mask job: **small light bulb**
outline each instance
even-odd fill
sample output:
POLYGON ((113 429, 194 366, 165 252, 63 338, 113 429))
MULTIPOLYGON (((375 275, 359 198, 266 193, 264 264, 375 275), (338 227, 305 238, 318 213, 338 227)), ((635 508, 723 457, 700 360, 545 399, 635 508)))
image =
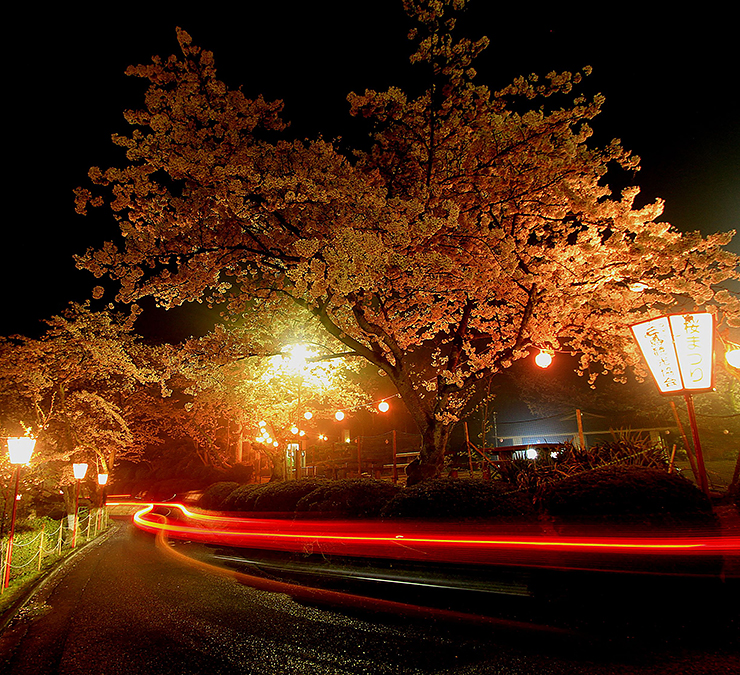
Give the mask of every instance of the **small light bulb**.
POLYGON ((553 356, 551 352, 547 350, 540 350, 540 352, 535 358, 535 362, 537 366, 544 369, 550 366, 553 360, 553 356))
POLYGON ((340 410, 335 413, 335 419, 338 421, 344 420, 345 416, 344 412, 340 410))
POLYGON ((735 347, 728 350, 725 354, 725 358, 728 364, 734 368, 740 369, 740 347, 735 347))
POLYGON ((381 401, 378 405, 378 410, 381 412, 386 412, 389 410, 390 406, 388 402, 384 400, 385 401, 381 401))

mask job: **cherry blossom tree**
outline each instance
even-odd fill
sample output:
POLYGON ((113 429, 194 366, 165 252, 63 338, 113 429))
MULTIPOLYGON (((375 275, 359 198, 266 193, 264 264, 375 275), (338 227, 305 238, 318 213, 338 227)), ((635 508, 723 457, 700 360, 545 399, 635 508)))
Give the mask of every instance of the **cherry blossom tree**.
POLYGON ((243 461, 243 448, 268 458, 274 480, 285 479, 286 443, 300 438, 298 432, 312 430, 318 419, 331 417, 338 408, 356 407, 367 403, 372 393, 366 379, 361 382, 357 374, 362 362, 358 357, 348 357, 340 352, 341 343, 318 331, 318 323, 310 314, 301 321, 294 309, 288 316, 272 309, 258 320, 252 315, 254 326, 219 327, 203 338, 188 341, 181 349, 178 372, 185 380, 184 393, 192 398, 186 405, 188 414, 204 428, 211 424, 211 440, 220 430, 231 463, 243 461), (229 450, 233 438, 234 452, 229 450))
POLYGON ((363 357, 392 379, 422 434, 421 477, 438 475, 451 428, 478 400, 480 384, 541 347, 579 355, 579 369, 592 379, 602 372, 621 378, 630 366, 642 372, 628 324, 672 309, 701 307, 716 313, 719 325, 740 326, 740 301, 722 283, 738 278, 737 257, 724 249, 733 234, 683 234, 661 220, 662 202, 636 207, 637 186, 615 193, 606 182, 617 171, 632 179, 640 161, 616 140, 602 146, 593 143, 591 123, 602 107, 603 96, 587 98, 577 91, 589 71, 528 75, 496 90, 477 83, 473 62, 489 41, 454 37, 455 15, 468 0, 403 0, 416 26, 410 36, 416 47, 411 57, 428 86, 415 97, 396 88, 349 94, 350 113, 375 125, 371 148, 347 154, 329 140, 292 140, 280 115, 281 103, 249 98, 217 79, 213 55, 194 46, 188 33, 178 29, 180 55, 129 68, 128 74, 149 81, 144 107, 124 113, 133 133, 112 138, 127 154, 123 166, 89 171, 93 187, 76 190, 78 212, 108 203, 124 237, 78 257, 78 266, 119 281, 118 301, 130 302, 152 295, 165 309, 191 301, 222 303, 228 316, 249 322, 253 302, 295 304, 311 313, 347 352, 363 357))
POLYGON ((50 479, 67 490, 65 497, 70 500, 69 486, 73 485, 70 461, 85 461, 106 473, 110 472, 117 457, 135 459, 151 440, 151 430, 137 424, 130 398, 137 389, 150 388, 162 394, 163 376, 156 353, 160 348, 148 348, 141 344, 132 332, 133 317, 114 316, 106 312, 91 312, 88 306, 72 303, 62 314, 47 321, 48 329, 39 340, 17 335, 0 339, 0 389, 2 393, 2 423, 12 434, 30 430, 38 440, 33 464, 39 468, 39 481, 50 479))

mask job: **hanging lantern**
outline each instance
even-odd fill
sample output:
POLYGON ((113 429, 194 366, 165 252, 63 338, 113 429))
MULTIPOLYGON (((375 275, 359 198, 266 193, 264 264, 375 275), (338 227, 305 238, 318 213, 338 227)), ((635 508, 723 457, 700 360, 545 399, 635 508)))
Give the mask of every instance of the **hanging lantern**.
POLYGON ((545 349, 541 349, 539 353, 535 358, 535 362, 537 366, 544 369, 548 367, 552 364, 554 352, 551 350, 545 349))

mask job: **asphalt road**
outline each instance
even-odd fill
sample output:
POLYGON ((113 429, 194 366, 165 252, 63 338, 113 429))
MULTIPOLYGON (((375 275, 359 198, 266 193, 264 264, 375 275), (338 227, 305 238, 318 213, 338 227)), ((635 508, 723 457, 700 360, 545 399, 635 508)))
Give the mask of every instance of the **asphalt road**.
POLYGON ((740 672, 738 641, 728 645, 726 635, 692 644, 691 638, 655 643, 643 636, 586 637, 424 613, 399 616, 391 612, 331 607, 294 599, 291 594, 250 587, 247 578, 215 572, 202 563, 190 564, 178 550, 128 526, 123 526, 104 542, 95 543, 47 581, 0 637, 0 672, 15 675, 45 674, 130 675, 253 673, 301 675, 471 673, 528 675, 582 674, 657 675, 666 673, 728 675, 740 672))

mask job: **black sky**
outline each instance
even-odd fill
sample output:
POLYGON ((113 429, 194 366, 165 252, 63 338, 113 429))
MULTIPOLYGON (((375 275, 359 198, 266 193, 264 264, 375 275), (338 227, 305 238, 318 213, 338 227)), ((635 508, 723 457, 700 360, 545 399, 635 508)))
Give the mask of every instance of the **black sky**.
MULTIPOLYGON (((285 115, 300 136, 352 137, 358 132, 347 112, 346 93, 395 85, 414 90, 416 70, 408 65, 407 22, 399 0, 316 1, 274 0, 270 3, 245 2, 237 15, 232 3, 209 2, 194 10, 177 3, 95 5, 90 8, 72 3, 46 11, 29 4, 6 17, 5 111, 6 165, 10 170, 3 222, 3 264, 0 268, 3 308, 0 314, 0 334, 38 334, 43 328, 41 320, 61 311, 68 302, 88 299, 94 280, 88 273, 75 270, 71 256, 114 236, 115 228, 111 217, 82 218, 74 213, 72 189, 86 182, 87 168, 116 161, 109 134, 126 131, 122 110, 142 105, 142 83, 122 75, 128 64, 148 62, 153 54, 168 55, 176 51, 175 25, 188 30, 195 43, 214 52, 220 77, 231 86, 243 85, 246 94, 285 99, 285 115)), ((645 202, 661 196, 667 203, 664 218, 683 230, 701 229, 705 233, 740 228, 740 98, 736 84, 739 59, 731 18, 692 5, 692 13, 653 11, 645 4, 633 8, 620 3, 614 13, 554 9, 543 12, 529 2, 502 6, 492 0, 473 0, 459 27, 472 38, 487 34, 492 44, 478 64, 478 81, 497 88, 517 75, 594 66, 587 88, 607 96, 603 115, 594 121, 597 138, 605 142, 615 136, 643 159, 638 181, 645 202)), ((200 330, 176 315, 156 318, 183 337, 200 330)), ((740 236, 730 247, 740 254, 740 236)))

